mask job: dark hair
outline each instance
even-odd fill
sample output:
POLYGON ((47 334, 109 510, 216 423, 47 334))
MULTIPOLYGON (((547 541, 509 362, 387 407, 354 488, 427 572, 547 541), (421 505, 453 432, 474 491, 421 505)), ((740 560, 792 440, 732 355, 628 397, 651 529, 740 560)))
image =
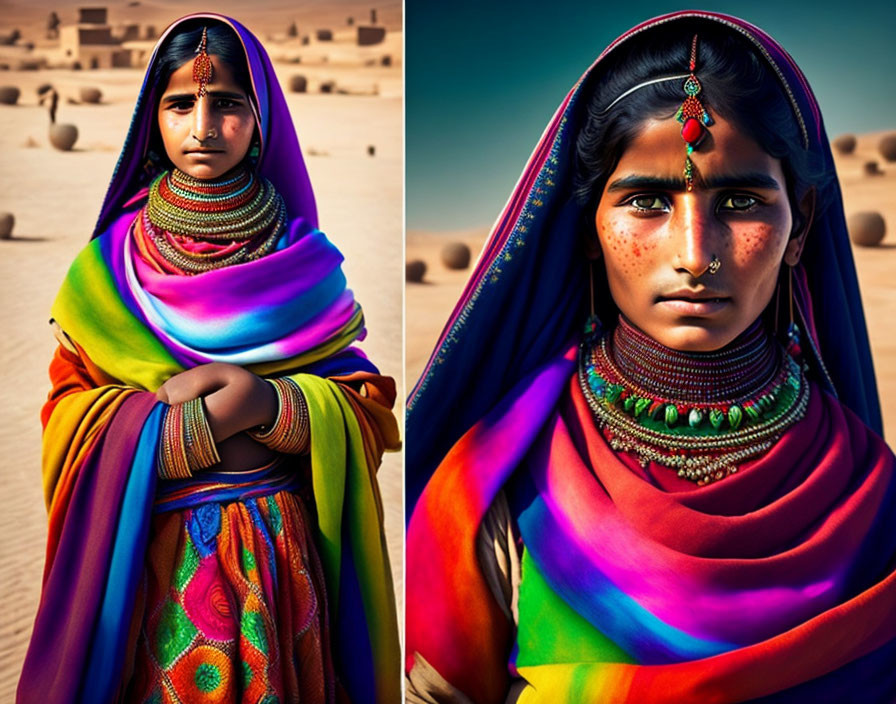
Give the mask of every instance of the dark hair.
MULTIPOLYGON (((166 88, 173 73, 189 61, 194 60, 205 27, 207 34, 207 50, 209 54, 220 58, 230 69, 236 83, 246 93, 250 101, 254 100, 249 71, 244 47, 236 33, 231 27, 217 20, 209 18, 195 18, 184 22, 168 37, 160 48, 150 75, 151 86, 157 86, 157 99, 166 88)), ((159 166, 166 167, 170 166, 160 137, 157 120, 153 119, 148 152, 159 160, 159 166)), ((158 108, 157 104, 152 107, 154 116, 158 108)))
POLYGON ((811 186, 822 188, 827 175, 822 162, 805 148, 804 137, 793 106, 773 68, 747 40, 714 23, 685 21, 663 25, 626 40, 614 50, 607 65, 590 77, 592 94, 588 98, 586 119, 576 141, 575 197, 584 208, 593 230, 593 215, 606 181, 646 119, 672 117, 683 101, 683 79, 664 81, 642 87, 621 99, 607 111, 608 106, 627 90, 650 79, 687 73, 693 36, 698 35, 698 54, 696 74, 703 88, 700 98, 710 113, 721 116, 735 124, 773 157, 781 159, 796 228, 801 216, 796 203, 811 186))
POLYGON ((207 30, 207 50, 210 55, 218 56, 228 65, 237 83, 248 95, 252 96, 251 83, 244 48, 234 30, 227 25, 217 20, 206 18, 196 18, 184 22, 168 37, 158 53, 151 75, 152 84, 163 90, 168 84, 171 74, 182 66, 196 57, 196 51, 201 41, 203 28, 207 30))

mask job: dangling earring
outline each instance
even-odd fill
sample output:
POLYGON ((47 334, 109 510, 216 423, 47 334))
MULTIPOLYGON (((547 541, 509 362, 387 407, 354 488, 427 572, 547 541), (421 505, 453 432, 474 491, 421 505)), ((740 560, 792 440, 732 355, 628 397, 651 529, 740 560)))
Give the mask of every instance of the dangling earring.
POLYGON ((260 155, 260 145, 258 141, 253 141, 250 147, 249 154, 249 158, 255 163, 258 159, 260 155))
POLYGON ((776 286, 775 292, 774 315, 774 325, 773 329, 775 338, 780 340, 780 328, 779 324, 780 312, 780 298, 782 283, 781 277, 784 274, 782 273, 776 286))
POLYGON ((596 341, 601 335, 602 329, 602 324, 595 310, 594 277, 594 261, 590 259, 588 263, 589 279, 589 307, 590 313, 585 325, 584 334, 584 343, 589 345, 596 341))
POLYGON ((150 176, 154 176, 161 162, 161 158, 158 153, 151 149, 149 149, 146 154, 146 160, 143 167, 144 171, 150 176))
POLYGON ((793 267, 788 265, 788 293, 789 315, 789 322, 787 332, 787 341, 786 350, 790 356, 796 359, 802 354, 800 344, 800 331, 795 321, 794 314, 793 282, 792 284, 793 274, 793 267))

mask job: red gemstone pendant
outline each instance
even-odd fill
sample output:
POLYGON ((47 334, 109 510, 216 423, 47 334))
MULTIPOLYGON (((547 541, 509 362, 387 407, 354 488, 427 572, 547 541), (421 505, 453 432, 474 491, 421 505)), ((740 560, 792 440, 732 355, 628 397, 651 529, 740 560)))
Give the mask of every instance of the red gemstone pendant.
POLYGON ((685 141, 693 146, 697 146, 704 136, 704 128, 696 118, 690 117, 684 123, 681 130, 681 135, 685 141))

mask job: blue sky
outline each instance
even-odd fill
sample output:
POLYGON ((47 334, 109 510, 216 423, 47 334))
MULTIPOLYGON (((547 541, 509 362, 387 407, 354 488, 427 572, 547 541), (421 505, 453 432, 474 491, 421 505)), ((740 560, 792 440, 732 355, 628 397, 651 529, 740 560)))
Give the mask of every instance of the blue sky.
MULTIPOLYGON (((490 225, 502 207, 539 136, 568 89, 607 44, 630 27, 650 17, 695 5, 631 0, 616 3, 518 0, 458 0, 446 3, 406 0, 406 43, 407 225, 409 229, 452 230, 490 225)), ((705 2, 697 7, 740 16, 765 29, 785 47, 805 72, 820 102, 829 136, 896 128, 896 3, 870 0, 859 3, 762 0, 758 2, 705 2)))

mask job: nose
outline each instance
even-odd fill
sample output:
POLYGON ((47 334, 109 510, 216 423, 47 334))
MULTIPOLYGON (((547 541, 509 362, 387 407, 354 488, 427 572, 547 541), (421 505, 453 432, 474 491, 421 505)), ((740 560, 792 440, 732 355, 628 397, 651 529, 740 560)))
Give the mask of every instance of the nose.
POLYGON ((676 270, 689 272, 695 279, 705 275, 718 252, 718 234, 716 230, 718 225, 706 208, 701 207, 701 203, 696 194, 688 193, 682 197, 682 206, 675 211, 678 217, 673 219, 671 224, 675 239, 675 256, 674 263, 676 270))
POLYGON ((210 101, 206 95, 196 100, 193 115, 193 124, 192 135, 198 142, 205 142, 217 135, 210 101))

